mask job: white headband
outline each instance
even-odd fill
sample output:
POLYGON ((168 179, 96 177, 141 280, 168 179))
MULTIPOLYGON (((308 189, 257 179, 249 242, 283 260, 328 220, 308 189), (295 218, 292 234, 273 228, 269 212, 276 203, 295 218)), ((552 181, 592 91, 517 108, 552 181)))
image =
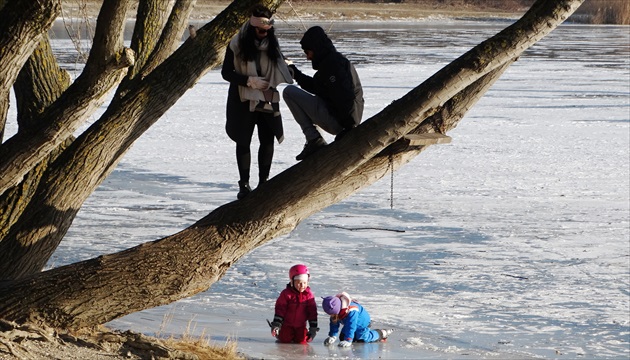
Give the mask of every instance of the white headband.
POLYGON ((301 274, 293 277, 293 280, 296 281, 296 280, 301 281, 308 281, 309 276, 307 275, 309 274, 301 274))
POLYGON ((249 21, 252 26, 263 29, 268 30, 273 27, 273 25, 275 21, 272 19, 264 17, 261 17, 251 16, 249 21))

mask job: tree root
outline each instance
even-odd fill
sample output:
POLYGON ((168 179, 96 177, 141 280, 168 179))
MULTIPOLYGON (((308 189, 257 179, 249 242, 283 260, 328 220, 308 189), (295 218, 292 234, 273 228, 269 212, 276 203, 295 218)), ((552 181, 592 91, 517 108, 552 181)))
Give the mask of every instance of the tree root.
POLYGON ((26 359, 30 358, 30 354, 28 350, 20 345, 12 342, 12 341, 4 339, 3 333, 0 333, 0 353, 7 353, 21 359, 26 359), (6 347, 6 350, 2 347, 6 347))
POLYGON ((16 323, 2 319, 0 319, 0 344, 7 349, 5 350, 0 347, 0 352, 8 353, 20 359, 27 359, 32 358, 28 349, 20 344, 30 340, 55 343, 54 332, 50 329, 37 327, 30 324, 26 324, 20 325, 16 323))

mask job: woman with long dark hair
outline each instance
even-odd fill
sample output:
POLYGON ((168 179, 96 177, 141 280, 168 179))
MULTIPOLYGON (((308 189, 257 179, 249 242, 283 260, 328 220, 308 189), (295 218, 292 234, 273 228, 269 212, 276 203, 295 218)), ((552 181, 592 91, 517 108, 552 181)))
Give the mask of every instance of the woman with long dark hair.
POLYGON ((292 78, 280 49, 274 30, 272 12, 264 6, 258 5, 252 9, 251 16, 232 40, 226 50, 222 71, 223 78, 230 83, 228 94, 226 113, 226 132, 231 139, 236 142, 236 157, 239 174, 239 191, 236 198, 241 199, 252 191, 249 184, 251 157, 250 147, 254 129, 258 128, 258 137, 260 145, 258 153, 259 177, 259 185, 268 179, 274 152, 274 136, 280 144, 283 139, 283 129, 279 106, 280 97, 276 87, 281 83, 293 83, 292 78))

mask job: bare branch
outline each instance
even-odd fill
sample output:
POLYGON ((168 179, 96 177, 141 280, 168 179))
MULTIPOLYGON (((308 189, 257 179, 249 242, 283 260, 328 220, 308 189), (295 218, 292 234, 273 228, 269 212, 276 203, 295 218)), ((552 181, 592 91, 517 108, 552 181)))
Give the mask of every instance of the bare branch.
POLYGON ((157 45, 158 45, 163 29, 173 5, 172 1, 150 0, 146 0, 138 3, 138 7, 134 29, 131 42, 131 47, 137 54, 137 62, 128 75, 128 79, 133 79, 136 75, 140 73, 157 45))

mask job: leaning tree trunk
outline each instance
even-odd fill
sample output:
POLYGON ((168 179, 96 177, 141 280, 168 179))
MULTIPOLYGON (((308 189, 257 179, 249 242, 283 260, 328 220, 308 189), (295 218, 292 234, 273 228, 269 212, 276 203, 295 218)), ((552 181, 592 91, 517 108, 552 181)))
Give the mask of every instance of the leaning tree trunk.
POLYGON ((218 280, 232 264, 249 251, 280 235, 287 233, 308 216, 338 201, 362 187, 371 184, 388 171, 390 157, 397 167, 415 156, 421 149, 405 145, 401 139, 410 132, 446 131, 454 127, 466 111, 523 51, 554 29, 581 4, 580 0, 544 1, 540 0, 516 23, 457 59, 399 100, 392 104, 341 139, 273 178, 244 199, 220 207, 190 227, 174 235, 117 253, 54 269, 0 285, 0 316, 13 320, 27 320, 42 321, 54 326, 81 327, 99 324, 136 311, 169 303, 205 290, 218 280))
MULTIPOLYGON (((45 248, 50 252, 55 250, 58 243, 30 242, 20 242, 15 240, 15 231, 22 232, 19 236, 34 232, 53 232, 62 237, 64 233, 54 227, 54 222, 47 221, 51 216, 66 223, 71 222, 76 212, 61 210, 53 204, 41 204, 47 201, 41 194, 42 189, 48 188, 48 183, 59 183, 54 179, 50 179, 49 174, 55 167, 53 163, 40 173, 46 158, 56 156, 71 138, 73 131, 103 103, 104 97, 122 78, 126 71, 127 66, 134 63, 130 51, 123 48, 122 34, 126 19, 127 1, 108 2, 111 6, 104 6, 100 15, 95 34, 95 45, 91 48, 90 56, 81 75, 61 94, 53 94, 57 97, 47 106, 27 105, 28 95, 22 83, 16 83, 16 92, 20 106, 19 131, 0 146, 0 171, 3 175, 0 184, 17 185, 12 188, 7 186, 1 194, 3 199, 5 194, 17 195, 19 190, 25 188, 34 193, 25 207, 20 197, 10 199, 21 205, 12 207, 13 211, 23 209, 21 213, 12 215, 12 221, 3 224, 2 233, 6 233, 0 242, 0 275, 6 267, 11 269, 3 279, 16 278, 15 272, 40 271, 47 260, 42 260, 42 256, 25 257, 17 255, 33 249, 45 248), (38 217, 37 221, 32 221, 28 216, 36 206, 50 206, 45 209, 52 215, 38 217), (26 261, 25 265, 15 267, 22 259, 26 261), (31 176, 23 177, 31 171, 31 176)), ((50 78, 59 75, 55 67, 34 71, 24 70, 35 79, 44 83, 54 83, 50 78)), ((38 55, 36 51, 32 56, 39 66, 46 66, 45 60, 49 60, 48 54, 38 55)), ((68 186, 66 193, 71 190, 73 186, 68 186)))

